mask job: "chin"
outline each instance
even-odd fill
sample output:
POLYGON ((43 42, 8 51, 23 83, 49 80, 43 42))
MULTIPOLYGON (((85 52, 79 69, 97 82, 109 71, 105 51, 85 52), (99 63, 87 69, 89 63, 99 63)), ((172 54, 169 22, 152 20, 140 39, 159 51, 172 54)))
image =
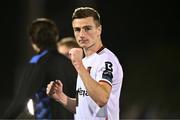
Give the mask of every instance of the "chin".
POLYGON ((81 44, 80 47, 85 48, 87 48, 87 45, 83 44, 81 44))

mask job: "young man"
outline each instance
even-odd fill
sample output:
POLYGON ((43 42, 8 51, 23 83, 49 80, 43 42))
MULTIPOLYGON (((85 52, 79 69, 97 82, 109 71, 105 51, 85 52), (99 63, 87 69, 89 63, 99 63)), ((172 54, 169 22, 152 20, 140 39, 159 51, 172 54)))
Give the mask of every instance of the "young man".
POLYGON ((56 47, 56 43, 59 38, 59 31, 56 25, 52 20, 45 18, 36 18, 29 27, 28 37, 36 53, 30 60, 22 71, 18 79, 18 86, 16 89, 16 93, 11 105, 8 108, 4 116, 4 118, 14 119, 15 118, 28 119, 23 115, 19 118, 19 115, 23 110, 26 106, 28 99, 32 98, 34 102, 34 112, 35 110, 34 117, 36 119, 73 119, 74 115, 62 106, 57 102, 50 98, 46 93, 46 86, 49 82, 53 80, 60 79, 63 84, 65 89, 65 93, 75 98, 75 92, 76 82, 71 79, 76 79, 77 75, 75 70, 70 60, 66 57, 58 52, 56 47))
POLYGON ((122 68, 116 56, 108 49, 103 47, 101 37, 102 27, 100 21, 100 16, 98 12, 94 9, 89 7, 81 7, 74 10, 72 17, 72 25, 74 32, 75 37, 77 42, 83 49, 79 48, 75 48, 71 49, 69 53, 71 58, 72 63, 74 66, 78 74, 76 89, 77 93, 77 98, 72 98, 68 97, 63 91, 63 84, 58 80, 49 83, 46 90, 47 94, 63 105, 69 110, 75 113, 75 119, 78 120, 95 120, 93 119, 100 120, 119 120, 119 100, 121 89, 122 84, 123 74, 122 68), (84 51, 85 56, 83 59, 83 52, 84 51))

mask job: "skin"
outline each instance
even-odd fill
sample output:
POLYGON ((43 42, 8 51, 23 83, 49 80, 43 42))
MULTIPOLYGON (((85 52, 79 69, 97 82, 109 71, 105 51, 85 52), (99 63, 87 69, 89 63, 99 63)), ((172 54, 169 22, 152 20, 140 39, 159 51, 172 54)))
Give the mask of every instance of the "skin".
POLYGON ((40 52, 40 48, 38 48, 36 44, 32 43, 32 46, 34 50, 36 53, 40 52))
MULTIPOLYGON (((105 105, 108 101, 110 94, 112 88, 110 87, 112 86, 105 82, 97 82, 91 77, 89 73, 84 66, 82 62, 83 52, 84 50, 85 55, 88 56, 92 55, 94 53, 100 49, 103 45, 101 39, 101 35, 102 29, 101 25, 98 26, 94 20, 93 17, 85 17, 87 18, 75 19, 72 22, 73 29, 74 31, 74 35, 79 46, 83 48, 84 49, 78 48, 74 48, 69 51, 71 61, 82 80, 85 86, 89 96, 101 107, 105 105)), ((58 80, 55 82, 51 82, 47 87, 47 94, 52 97, 57 101, 61 103, 69 110, 75 113, 76 102, 76 98, 71 98, 67 96, 63 93, 63 87, 62 83, 58 80)))
POLYGON ((58 51, 63 54, 67 57, 70 58, 69 53, 69 52, 71 48, 70 48, 65 45, 59 45, 58 47, 58 51))

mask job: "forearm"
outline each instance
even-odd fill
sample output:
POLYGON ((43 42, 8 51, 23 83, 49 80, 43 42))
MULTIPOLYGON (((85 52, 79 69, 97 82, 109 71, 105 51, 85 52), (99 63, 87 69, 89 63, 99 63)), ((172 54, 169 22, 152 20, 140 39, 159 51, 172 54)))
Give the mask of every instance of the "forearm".
POLYGON ((111 88, 111 86, 106 83, 101 83, 101 84, 92 78, 89 73, 84 66, 82 60, 82 49, 75 48, 70 50, 71 59, 72 63, 74 66, 85 86, 88 94, 100 107, 105 105, 107 102, 108 101, 111 88))
POLYGON ((56 101, 60 103, 68 110, 73 113, 77 112, 76 111, 76 98, 71 98, 66 95, 64 93, 60 96, 59 97, 56 101))
POLYGON ((85 66, 81 66, 81 69, 79 66, 78 71, 78 72, 85 86, 89 96, 97 103, 100 107, 105 105, 107 103, 109 96, 109 94, 107 90, 100 84, 91 77, 89 73, 84 67, 85 66))

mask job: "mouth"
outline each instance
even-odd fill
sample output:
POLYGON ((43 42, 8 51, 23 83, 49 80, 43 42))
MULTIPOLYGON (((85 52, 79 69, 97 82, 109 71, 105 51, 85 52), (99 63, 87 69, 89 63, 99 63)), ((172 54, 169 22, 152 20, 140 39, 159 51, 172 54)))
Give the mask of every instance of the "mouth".
POLYGON ((88 40, 79 40, 79 43, 83 44, 88 42, 88 40))

